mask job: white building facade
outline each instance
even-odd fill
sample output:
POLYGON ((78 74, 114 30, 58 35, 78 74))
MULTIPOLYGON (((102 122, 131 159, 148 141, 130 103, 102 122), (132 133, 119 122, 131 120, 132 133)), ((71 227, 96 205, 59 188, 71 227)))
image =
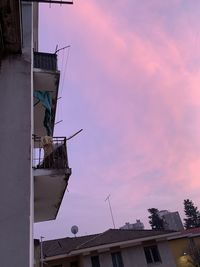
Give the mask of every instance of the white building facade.
POLYGON ((31 1, 11 0, 0 0, 0 116, 1 120, 0 137, 0 176, 1 180, 0 195, 1 206, 0 211, 1 216, 0 223, 0 257, 1 266, 5 267, 9 266, 22 267, 34 266, 33 239, 33 223, 37 221, 42 221, 55 219, 57 214, 64 194, 66 189, 71 170, 68 166, 66 144, 66 138, 53 137, 53 130, 54 126, 60 73, 57 69, 57 54, 38 53, 38 4, 31 1), (49 126, 51 129, 50 136, 52 139, 52 152, 46 157, 44 154, 44 146, 41 145, 41 137, 47 135, 46 129, 44 125, 44 118, 46 111, 43 103, 36 98, 34 93, 41 90, 49 92, 50 106, 50 113, 49 126), (43 63, 46 59, 46 62, 53 61, 54 65, 47 64, 46 70, 43 63), (41 62, 36 61, 36 57, 43 57, 41 62), (47 159, 50 163, 46 165, 47 159))
POLYGON ((33 8, 31 3, 24 3, 22 4, 18 1, 1 0, 0 6, 1 16, 1 41, 0 84, 0 113, 1 119, 0 140, 1 153, 0 172, 1 181, 0 194, 1 207, 0 234, 1 241, 0 246, 1 266, 33 266, 33 254, 32 250, 33 246, 32 230, 33 220, 33 187, 32 164, 32 151, 33 113, 32 99, 33 85, 32 74, 33 70, 32 59, 33 42, 32 38, 33 16, 33 8))

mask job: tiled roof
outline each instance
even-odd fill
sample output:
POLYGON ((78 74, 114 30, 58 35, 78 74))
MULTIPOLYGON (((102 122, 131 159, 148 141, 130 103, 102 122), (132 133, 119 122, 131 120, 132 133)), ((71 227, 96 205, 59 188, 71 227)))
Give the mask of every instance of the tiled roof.
POLYGON ((44 241, 43 244, 43 251, 44 257, 49 257, 53 256, 66 254, 72 251, 79 249, 89 248, 93 247, 98 246, 120 242, 133 240, 143 238, 147 238, 152 237, 152 239, 159 235, 165 235, 173 232, 175 231, 167 231, 145 230, 134 230, 114 229, 110 229, 102 233, 85 236, 72 238, 68 237, 60 239, 54 240, 44 241))
POLYGON ((43 243, 43 253, 44 257, 48 257, 58 255, 66 254, 73 250, 74 250, 80 245, 97 236, 98 234, 94 235, 91 235, 79 237, 74 237, 72 238, 68 237, 60 239, 45 241, 43 243))
POLYGON ((184 230, 180 233, 185 234, 200 234, 200 227, 198 228, 193 228, 185 230, 184 230))

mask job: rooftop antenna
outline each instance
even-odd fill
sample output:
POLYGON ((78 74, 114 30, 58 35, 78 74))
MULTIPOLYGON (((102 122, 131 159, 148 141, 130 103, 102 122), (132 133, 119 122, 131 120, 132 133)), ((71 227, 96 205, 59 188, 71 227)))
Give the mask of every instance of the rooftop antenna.
POLYGON ((67 141, 71 139, 77 135, 84 130, 82 129, 81 129, 66 139, 67 141))
POLYGON ((58 52, 67 48, 70 48, 72 46, 68 45, 63 47, 59 49, 58 50, 58 45, 56 45, 55 54, 59 53, 58 52))
POLYGON ((62 120, 61 120, 57 122, 56 121, 54 125, 56 125, 64 121, 62 120))
POLYGON ((76 235, 78 232, 78 226, 74 225, 71 227, 71 231, 73 235, 74 233, 74 237, 76 237, 76 235))
POLYGON ((113 225, 113 226, 115 230, 115 224, 112 210, 110 202, 110 199, 111 195, 109 194, 105 200, 105 202, 108 201, 110 211, 113 225))

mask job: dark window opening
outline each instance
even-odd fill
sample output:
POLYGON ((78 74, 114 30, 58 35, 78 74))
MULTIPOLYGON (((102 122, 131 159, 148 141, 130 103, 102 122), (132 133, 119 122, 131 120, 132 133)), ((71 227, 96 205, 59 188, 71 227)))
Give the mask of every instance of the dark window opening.
POLYGON ((70 263, 70 267, 78 267, 78 261, 74 261, 70 263))
POLYGON ((99 256, 92 256, 91 259, 92 267, 100 267, 99 256))
POLYGON ((144 251, 147 263, 149 264, 159 262, 161 262, 161 258, 159 253, 158 248, 155 244, 154 246, 144 247, 144 251))
POLYGON ((113 267, 124 267, 124 266, 121 254, 120 252, 114 252, 116 253, 111 253, 112 259, 113 267))

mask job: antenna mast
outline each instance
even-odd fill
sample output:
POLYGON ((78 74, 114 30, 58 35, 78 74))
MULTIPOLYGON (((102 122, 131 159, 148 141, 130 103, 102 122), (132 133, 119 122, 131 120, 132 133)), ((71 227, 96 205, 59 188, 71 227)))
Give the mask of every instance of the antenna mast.
POLYGON ((110 202, 110 199, 111 195, 109 194, 105 200, 106 201, 108 201, 110 211, 113 225, 115 230, 115 227, 116 229, 115 224, 113 214, 110 202))

